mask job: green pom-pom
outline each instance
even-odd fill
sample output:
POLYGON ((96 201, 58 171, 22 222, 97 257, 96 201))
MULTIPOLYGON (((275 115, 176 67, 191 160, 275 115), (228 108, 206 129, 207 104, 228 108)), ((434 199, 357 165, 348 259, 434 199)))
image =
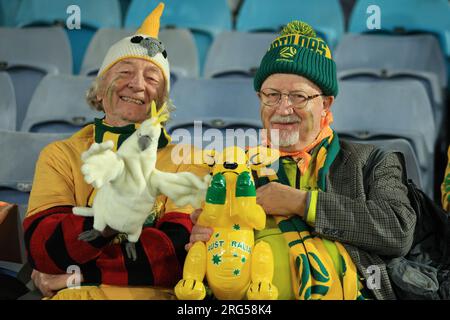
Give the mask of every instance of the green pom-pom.
POLYGON ((317 37, 316 33, 312 27, 308 24, 304 22, 296 20, 289 23, 282 29, 281 33, 282 37, 283 35, 294 34, 299 34, 310 37, 317 37))

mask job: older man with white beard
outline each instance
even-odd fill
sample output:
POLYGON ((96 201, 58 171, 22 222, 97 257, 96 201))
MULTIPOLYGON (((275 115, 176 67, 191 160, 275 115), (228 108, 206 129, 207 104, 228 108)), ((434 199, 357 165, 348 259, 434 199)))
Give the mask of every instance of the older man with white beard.
MULTIPOLYGON (((327 44, 315 34, 314 30, 306 23, 295 21, 288 24, 282 31, 281 36, 274 40, 263 58, 254 80, 254 86, 261 103, 261 117, 263 126, 268 132, 265 144, 279 148, 280 158, 270 166, 279 171, 261 170, 253 173, 257 190, 257 201, 268 215, 265 230, 255 232, 256 242, 263 240, 271 245, 274 256, 274 284, 279 290, 279 299, 317 299, 350 300, 371 298, 380 299, 396 299, 388 276, 384 258, 401 256, 408 252, 412 244, 416 217, 408 199, 406 186, 402 182, 402 166, 396 154, 390 154, 375 168, 364 168, 374 147, 341 141, 330 125, 333 120, 331 107, 338 92, 336 67, 327 44), (372 180, 364 181, 364 170, 373 170, 372 180)), ((193 229, 187 249, 196 241, 207 241, 211 235, 211 230, 196 224, 193 229)), ((199 210, 190 216, 195 224, 201 211, 199 210)))

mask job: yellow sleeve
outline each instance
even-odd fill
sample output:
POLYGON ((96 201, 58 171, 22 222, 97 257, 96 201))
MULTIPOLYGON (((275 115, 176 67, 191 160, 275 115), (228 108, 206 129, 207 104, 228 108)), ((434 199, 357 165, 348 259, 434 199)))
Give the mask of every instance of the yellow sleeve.
POLYGON ((314 226, 315 225, 316 213, 317 205, 318 193, 317 189, 309 192, 309 205, 308 203, 305 209, 306 217, 305 215, 305 220, 310 226, 314 226))
POLYGON ((35 173, 29 200, 27 216, 34 214, 46 209, 56 206, 70 205, 75 206, 76 202, 74 197, 75 191, 74 182, 72 176, 72 170, 70 166, 70 162, 56 143, 52 143, 44 148, 41 152, 38 160, 36 164, 35 173))
POLYGON ((442 202, 442 206, 448 213, 450 210, 449 204, 450 192, 450 147, 449 145, 447 157, 448 162, 447 164, 443 182, 441 186, 441 190, 442 198, 441 197, 442 202))

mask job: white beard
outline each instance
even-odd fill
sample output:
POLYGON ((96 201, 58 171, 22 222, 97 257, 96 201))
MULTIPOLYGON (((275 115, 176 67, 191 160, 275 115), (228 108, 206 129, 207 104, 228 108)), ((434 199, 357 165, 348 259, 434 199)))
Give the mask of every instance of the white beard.
MULTIPOLYGON (((286 130, 274 129, 270 129, 270 140, 272 145, 282 147, 286 147, 294 145, 299 141, 300 135, 298 130, 294 131, 286 130)), ((300 121, 301 119, 296 115, 282 116, 278 115, 274 115, 270 121, 273 122, 277 122, 284 123, 300 121)))
MULTIPOLYGON (((286 147, 291 146, 295 144, 299 141, 299 133, 298 131, 294 132, 285 130, 279 130, 279 133, 274 135, 274 137, 271 133, 271 139, 276 137, 278 141, 278 145, 281 147, 286 147)), ((270 141, 274 141, 276 140, 272 140, 270 141)))

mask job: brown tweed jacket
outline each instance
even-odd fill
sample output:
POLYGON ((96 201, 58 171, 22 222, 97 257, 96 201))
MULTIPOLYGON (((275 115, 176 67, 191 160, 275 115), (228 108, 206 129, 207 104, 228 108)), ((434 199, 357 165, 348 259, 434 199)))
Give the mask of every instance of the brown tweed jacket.
POLYGON ((409 250, 412 244, 416 220, 416 216, 407 197, 407 188, 402 182, 402 167, 396 154, 389 154, 374 170, 374 179, 365 188, 363 177, 363 168, 374 146, 340 141, 341 149, 332 165, 326 178, 327 187, 326 192, 319 192, 314 232, 328 239, 341 242, 349 253, 358 269, 359 273, 363 275, 368 286, 373 288, 370 292, 378 299, 396 299, 387 273, 385 261, 391 258, 405 255, 409 250))

